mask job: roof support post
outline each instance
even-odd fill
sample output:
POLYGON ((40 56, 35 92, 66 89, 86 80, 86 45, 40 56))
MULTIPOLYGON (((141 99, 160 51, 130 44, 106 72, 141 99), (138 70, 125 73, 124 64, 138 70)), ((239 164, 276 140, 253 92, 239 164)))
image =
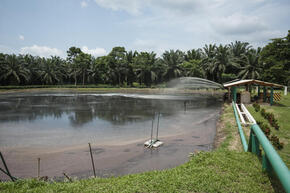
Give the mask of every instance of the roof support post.
POLYGON ((260 96, 260 85, 258 85, 258 92, 257 93, 259 98, 260 96))
POLYGON ((271 87, 270 98, 270 104, 272 107, 273 103, 273 87, 271 87))
POLYGON ((287 95, 287 86, 284 86, 284 95, 287 95))
POLYGON ((267 92, 267 90, 265 86, 263 88, 263 102, 266 102, 267 92))
POLYGON ((232 101, 231 96, 231 90, 229 86, 228 89, 228 102, 231 102, 232 101))
POLYGON ((233 99, 233 100, 236 104, 237 98, 237 90, 236 86, 234 86, 232 87, 233 91, 232 89, 233 99))

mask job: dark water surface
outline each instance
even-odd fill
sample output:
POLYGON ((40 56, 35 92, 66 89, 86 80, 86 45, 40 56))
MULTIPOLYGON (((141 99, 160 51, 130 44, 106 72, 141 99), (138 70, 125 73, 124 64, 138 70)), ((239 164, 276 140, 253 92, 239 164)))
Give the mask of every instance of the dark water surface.
MULTIPOLYGON (((214 141, 216 121, 221 108, 221 102, 220 98, 209 95, 190 94, 182 95, 149 94, 93 93, 77 93, 67 92, 61 93, 49 92, 43 93, 17 93, 0 95, 0 148, 6 149, 7 158, 14 169, 14 173, 24 177, 31 176, 31 170, 35 170, 35 166, 30 165, 38 155, 34 151, 29 158, 29 154, 21 151, 32 148, 58 148, 85 145, 90 141, 97 148, 93 149, 96 159, 99 176, 104 176, 108 173, 115 175, 172 167, 187 161, 189 153, 197 149, 202 150, 210 150, 214 141), (154 130, 157 126, 157 116, 160 112, 159 138, 165 142, 164 146, 154 152, 144 149, 143 143, 150 138, 152 119, 155 118, 154 130), (121 161, 115 163, 111 154, 118 154, 121 161), (105 148, 113 145, 122 149, 105 148), (22 163, 21 169, 16 168, 22 163), (127 144, 134 144, 133 147, 127 144), (127 155, 131 155, 123 159, 127 155)), ((61 166, 62 170, 78 176, 85 176, 90 169, 89 162, 87 168, 80 168, 73 170, 75 162, 68 165, 70 160, 77 159, 81 156, 89 158, 87 149, 81 153, 72 151, 46 158, 59 163, 63 160, 69 160, 61 166)), ((46 175, 57 176, 57 169, 54 173, 51 169, 46 175)), ((53 167, 58 167, 55 163, 53 167)))
POLYGON ((192 129, 192 122, 197 122, 203 119, 220 108, 220 103, 217 99, 210 96, 180 95, 153 95, 131 94, 124 94, 110 93, 106 94, 80 93, 30 93, 28 94, 8 94, 0 96, 0 146, 16 146, 27 147, 34 146, 47 146, 70 145, 82 144, 91 141, 102 144, 114 144, 149 137, 153 117, 155 117, 155 128, 157 124, 157 115, 160 111, 160 136, 179 134, 192 129))

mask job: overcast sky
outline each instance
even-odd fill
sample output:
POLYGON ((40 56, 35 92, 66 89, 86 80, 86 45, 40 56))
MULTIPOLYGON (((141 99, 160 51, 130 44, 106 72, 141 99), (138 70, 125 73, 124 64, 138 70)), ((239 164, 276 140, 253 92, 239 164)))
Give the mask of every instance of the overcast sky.
POLYGON ((184 51, 194 48, 201 48, 206 44, 214 43, 219 44, 227 44, 236 40, 247 41, 255 47, 267 44, 271 38, 284 37, 290 28, 290 0, 285 0, 0 0, 0 52, 7 53, 24 54, 28 53, 35 55, 47 57, 54 54, 66 58, 66 52, 70 46, 78 46, 85 52, 97 56, 106 55, 114 46, 124 46, 126 50, 153 51, 160 55, 164 50, 175 49, 180 49, 184 51))

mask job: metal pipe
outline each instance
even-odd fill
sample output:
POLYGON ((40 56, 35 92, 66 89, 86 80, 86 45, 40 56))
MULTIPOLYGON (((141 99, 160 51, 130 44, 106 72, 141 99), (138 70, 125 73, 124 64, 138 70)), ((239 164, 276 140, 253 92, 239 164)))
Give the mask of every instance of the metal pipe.
POLYGON ((280 157, 271 144, 265 135, 257 124, 253 124, 251 127, 251 128, 256 135, 260 143, 261 144, 268 159, 271 164, 271 165, 278 177, 286 192, 290 192, 290 173, 287 167, 280 157))
POLYGON ((158 118, 157 127, 156 140, 158 140, 158 136, 159 124, 160 113, 159 111, 158 118))
POLYGON ((232 106, 234 110, 234 113, 236 121, 238 128, 238 129, 240 136, 243 147, 245 152, 247 152, 248 148, 248 147, 244 133, 242 129, 240 121, 238 117, 237 111, 235 106, 235 102, 233 100, 232 102, 232 106))
POLYGON ((91 148, 91 144, 89 143, 88 142, 89 146, 90 153, 92 165, 94 174, 94 177, 96 177, 95 167, 93 157, 91 148))
POLYGON ((241 104, 241 106, 243 110, 246 114, 246 115, 250 121, 251 122, 254 124, 256 124, 256 121, 247 109, 244 104, 241 104))
MULTIPOLYGON (((0 172, 1 171, 5 174, 10 177, 9 175, 4 169, 0 168, 0 172)), ((11 177, 16 180, 18 179, 12 176, 11 177)))
POLYGON ((233 90, 233 96, 234 94, 233 99, 236 104, 237 100, 237 89, 234 85, 233 90))
POLYGON ((63 172, 63 174, 70 182, 74 182, 73 181, 67 174, 63 172))
POLYGON ((154 116, 152 120, 151 134, 151 139, 150 143, 152 144, 153 136, 153 132, 154 120, 154 116))
POLYGON ((16 181, 15 180, 11 174, 7 166, 4 158, 1 152, 0 151, 0 156, 2 160, 4 166, 8 175, 12 181, 16 181))
POLYGON ((237 110, 240 117, 242 123, 245 124, 246 124, 246 123, 242 114, 237 104, 235 104, 237 110))
POLYGON ((41 177, 40 176, 40 158, 38 158, 38 162, 37 173, 37 178, 41 177))
POLYGON ((272 107, 273 103, 273 87, 271 87, 270 94, 270 104, 272 107))

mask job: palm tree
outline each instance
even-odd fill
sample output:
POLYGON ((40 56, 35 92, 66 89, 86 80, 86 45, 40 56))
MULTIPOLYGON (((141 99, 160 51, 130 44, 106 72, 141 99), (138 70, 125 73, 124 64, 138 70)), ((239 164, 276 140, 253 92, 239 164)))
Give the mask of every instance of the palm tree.
POLYGON ((18 84, 22 84, 28 81, 30 77, 30 73, 28 69, 26 69, 24 64, 25 62, 22 56, 17 57, 17 56, 13 54, 14 55, 5 55, 4 58, 5 59, 1 62, 4 64, 1 65, 2 67, 0 79, 8 83, 9 84, 13 84, 17 83, 18 84))
POLYGON ((229 44, 229 48, 232 56, 238 58, 240 58, 242 54, 244 54, 248 52, 251 47, 248 42, 235 41, 235 43, 231 42, 231 44, 229 44))
POLYGON ((202 57, 202 50, 200 49, 194 49, 187 51, 185 55, 185 59, 186 61, 195 60, 200 60, 202 57))
POLYGON ((156 62, 156 54, 153 52, 150 53, 146 52, 142 52, 138 54, 137 55, 134 59, 134 71, 138 80, 139 80, 140 84, 144 83, 148 86, 150 86, 154 80, 156 80, 157 77, 155 72, 154 71, 154 66, 156 62))
POLYGON ((62 68, 61 59, 58 57, 52 57, 47 59, 43 58, 42 58, 41 62, 41 66, 39 70, 39 74, 41 78, 41 81, 46 84, 55 84, 61 82, 62 82, 64 76, 65 76, 62 70, 62 68))
POLYGON ((222 81, 222 75, 225 71, 228 66, 230 65, 229 58, 229 50, 227 45, 223 46, 224 45, 219 45, 216 49, 216 53, 213 64, 211 70, 211 72, 216 74, 217 78, 217 80, 220 84, 222 81))
POLYGON ((28 54, 24 56, 23 57, 23 58, 25 62, 25 68, 29 70, 30 74, 30 79, 28 83, 29 84, 41 84, 40 75, 38 74, 39 66, 41 63, 41 58, 37 56, 33 56, 28 54))
POLYGON ((123 78, 127 68, 126 63, 126 51, 124 47, 114 47, 108 56, 108 62, 110 69, 111 73, 110 73, 113 77, 111 78, 115 81, 113 81, 114 84, 118 83, 119 87, 122 83, 123 84, 124 79, 123 78), (117 82, 113 79, 117 78, 117 82))
POLYGON ((238 68, 241 70, 238 74, 238 78, 239 77, 242 79, 247 79, 245 78, 252 79, 256 79, 260 78, 260 74, 262 71, 262 67, 259 61, 260 56, 261 48, 256 49, 258 50, 252 49, 247 53, 246 54, 242 54, 241 59, 238 61, 243 65, 238 68))
POLYGON ((125 79, 127 85, 131 85, 132 87, 135 78, 133 69, 134 63, 134 59, 138 54, 138 52, 136 51, 133 52, 131 51, 127 52, 126 51, 125 58, 126 62, 125 79))
POLYGON ((235 43, 231 42, 232 43, 228 45, 230 50, 229 59, 230 64, 226 70, 225 74, 226 73, 234 75, 239 73, 237 66, 241 66, 241 63, 238 62, 241 60, 242 55, 247 53, 251 48, 251 47, 248 42, 235 41, 235 43))
POLYGON ((178 50, 174 51, 175 50, 171 50, 169 51, 165 51, 162 56, 162 60, 163 62, 167 67, 165 74, 164 72, 164 77, 168 80, 175 78, 180 76, 182 72, 179 66, 184 60, 184 54, 182 51, 178 50))
POLYGON ((77 56, 81 54, 82 52, 80 48, 74 47, 70 47, 68 51, 67 52, 67 60, 70 65, 70 70, 69 75, 74 77, 75 87, 77 84, 77 76, 79 75, 80 69, 78 65, 75 60, 77 56))
POLYGON ((75 59, 75 61, 79 67, 80 74, 82 75, 82 85, 84 85, 86 78, 87 75, 89 70, 89 67, 92 62, 92 60, 91 55, 81 52, 75 59))
POLYGON ((210 45, 205 45, 205 47, 203 49, 203 53, 202 66, 206 74, 207 79, 213 80, 214 81, 216 80, 216 76, 212 70, 214 66, 215 59, 216 53, 216 45, 214 44, 208 44, 210 45))

